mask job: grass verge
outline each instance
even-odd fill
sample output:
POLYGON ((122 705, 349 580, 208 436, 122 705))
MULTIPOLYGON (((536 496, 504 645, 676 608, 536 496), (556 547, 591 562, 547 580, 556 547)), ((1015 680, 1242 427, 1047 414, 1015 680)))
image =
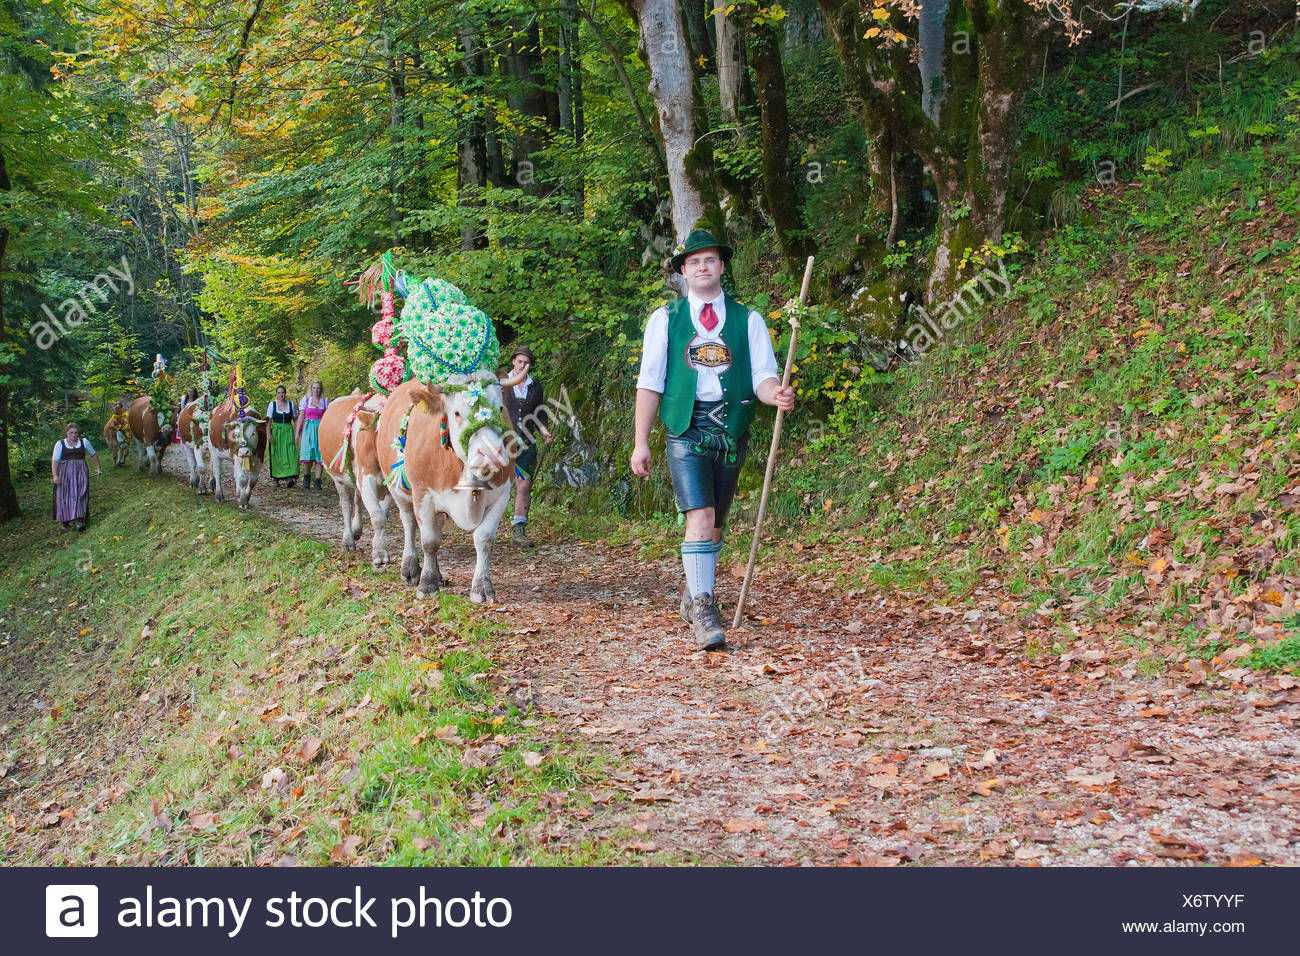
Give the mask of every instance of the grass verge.
POLYGON ((623 860, 624 833, 600 823, 587 793, 609 768, 601 756, 514 701, 495 663, 506 630, 499 618, 445 592, 438 602, 416 602, 391 569, 376 573, 366 562, 194 494, 169 478, 149 480, 123 470, 92 481, 93 522, 81 535, 48 521, 48 486, 33 481, 23 488, 24 517, 0 530, 0 772, 0 853, 8 864, 430 864, 439 865, 598 864, 623 860))

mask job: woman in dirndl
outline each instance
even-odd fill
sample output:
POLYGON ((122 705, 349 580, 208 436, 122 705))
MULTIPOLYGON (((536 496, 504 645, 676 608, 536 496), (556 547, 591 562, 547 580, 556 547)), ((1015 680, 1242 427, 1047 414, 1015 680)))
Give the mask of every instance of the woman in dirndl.
POLYGON ((319 443, 319 423, 330 401, 324 396, 322 381, 317 380, 312 383, 307 395, 303 397, 297 425, 299 444, 299 460, 302 467, 305 490, 312 488, 313 469, 315 473, 315 488, 319 490, 322 486, 323 463, 319 443))
POLYGON ((295 422, 298 412, 296 403, 288 400, 285 386, 277 386, 274 400, 269 404, 266 417, 271 423, 269 458, 270 473, 277 487, 282 487, 281 482, 286 479, 289 488, 295 487, 297 472, 297 443, 295 437, 295 422))
POLYGON ((88 516, 88 457, 94 460, 97 475, 102 475, 102 470, 95 452, 89 441, 79 436, 79 425, 71 422, 66 427, 65 438, 56 443, 52 454, 53 518, 70 528, 75 522, 77 530, 85 530, 88 516))

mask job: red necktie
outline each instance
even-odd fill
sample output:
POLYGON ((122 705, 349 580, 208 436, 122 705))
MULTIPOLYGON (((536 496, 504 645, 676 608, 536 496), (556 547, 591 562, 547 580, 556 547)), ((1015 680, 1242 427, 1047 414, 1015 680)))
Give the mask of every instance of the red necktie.
POLYGON ((706 303, 700 313, 700 323, 706 331, 712 331, 718 324, 718 320, 713 307, 711 303, 706 303))

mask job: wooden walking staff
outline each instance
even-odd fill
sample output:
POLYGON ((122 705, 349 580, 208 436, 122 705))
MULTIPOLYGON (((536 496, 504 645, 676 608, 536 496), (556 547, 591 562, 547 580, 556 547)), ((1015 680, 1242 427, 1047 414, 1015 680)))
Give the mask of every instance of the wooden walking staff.
MULTIPOLYGON (((732 627, 739 627, 749 587, 754 573, 762 525, 765 515, 768 497, 775 469, 776 457, 783 423, 784 411, 778 408, 776 415, 773 433, 747 567, 737 604, 732 627)), ((798 311, 789 317, 791 336, 782 381, 782 387, 790 386, 799 328, 798 311)), ((805 306, 811 279, 814 257, 808 256, 799 299, 799 307, 805 306)))

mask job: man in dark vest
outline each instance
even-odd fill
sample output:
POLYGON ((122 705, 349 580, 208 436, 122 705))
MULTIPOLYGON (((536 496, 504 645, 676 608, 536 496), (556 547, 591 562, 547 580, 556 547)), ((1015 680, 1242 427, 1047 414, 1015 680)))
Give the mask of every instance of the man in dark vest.
POLYGON ((512 524, 512 542, 519 547, 532 547, 533 543, 527 536, 526 532, 533 482, 537 472, 538 456, 536 445, 537 432, 550 444, 553 437, 547 426, 549 418, 544 399, 542 384, 527 374, 533 363, 533 354, 527 345, 519 344, 513 350, 511 378, 527 375, 522 383, 504 389, 504 400, 512 426, 518 439, 515 482, 516 487, 514 517, 512 524))
POLYGON ((749 428, 758 402, 790 411, 794 405, 794 389, 782 386, 770 335, 762 317, 723 293, 720 280, 733 251, 704 230, 694 230, 670 264, 686 280, 688 295, 653 312, 645 328, 635 414, 635 446, 630 463, 634 475, 648 477, 651 465, 649 438, 656 411, 665 424, 667 457, 677 506, 685 515, 685 532, 681 550, 686 582, 680 605, 680 614, 692 627, 701 649, 718 650, 725 648, 725 632, 715 596, 715 572, 726 520, 748 444, 749 428))

